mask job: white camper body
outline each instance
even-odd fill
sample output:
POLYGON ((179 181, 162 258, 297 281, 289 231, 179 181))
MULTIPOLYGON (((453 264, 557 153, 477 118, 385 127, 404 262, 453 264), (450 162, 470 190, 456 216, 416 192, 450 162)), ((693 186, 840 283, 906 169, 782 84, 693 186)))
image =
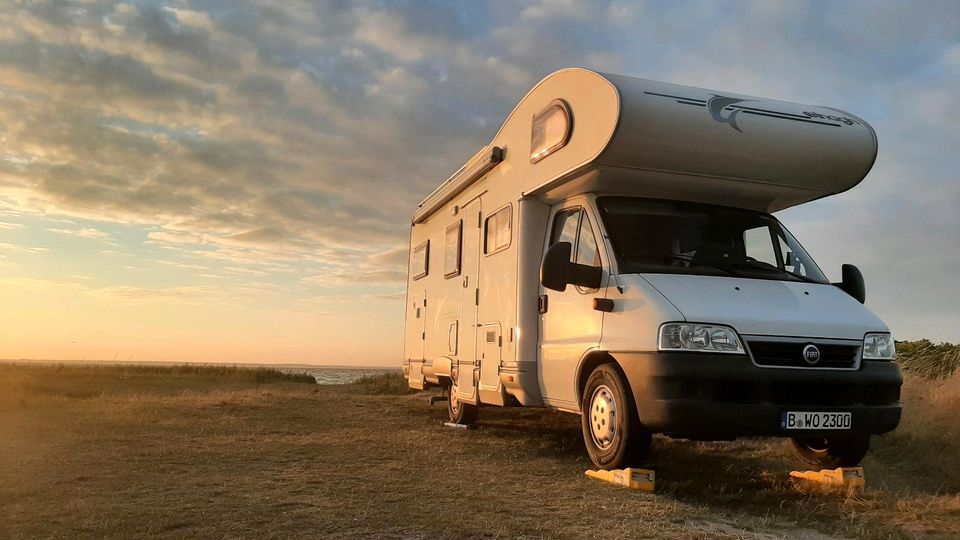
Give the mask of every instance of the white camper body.
POLYGON ((783 424, 796 412, 840 414, 840 424, 853 419, 852 433, 880 433, 894 428, 899 420, 899 373, 892 361, 863 361, 865 336, 890 335, 885 325, 847 292, 826 282, 812 260, 769 213, 848 190, 860 182, 873 165, 877 148, 875 133, 865 121, 841 111, 567 68, 547 76, 522 99, 492 141, 420 204, 412 216, 403 368, 412 387, 449 386, 452 406, 505 405, 545 406, 576 413, 596 404, 596 411, 584 415, 584 437, 593 459, 600 467, 626 463, 623 450, 604 458, 633 429, 696 438, 728 438, 747 434, 794 436, 783 424), (769 220, 773 244, 767 269, 740 243, 743 271, 697 261, 697 249, 685 249, 679 236, 654 232, 639 240, 624 230, 659 216, 694 216, 702 220, 769 220), (692 405, 680 388, 718 379, 713 369, 726 362, 739 379, 755 385, 756 399, 738 401, 718 395, 692 405), (771 388, 792 382, 800 389, 819 384, 852 385, 861 396, 882 386, 885 397, 849 401, 811 398, 782 403, 770 398, 771 388), (738 351, 671 349, 663 332, 713 332, 718 345, 725 339, 737 341, 738 351), (807 345, 826 351, 854 351, 849 362, 814 364, 758 357, 769 348, 773 356, 807 345), (571 278, 550 289, 551 248, 567 242, 571 272, 588 272, 586 282, 571 278), (626 252, 648 249, 643 242, 672 244, 674 263, 648 271, 626 252), (620 382, 596 383, 587 380, 605 364, 620 382))

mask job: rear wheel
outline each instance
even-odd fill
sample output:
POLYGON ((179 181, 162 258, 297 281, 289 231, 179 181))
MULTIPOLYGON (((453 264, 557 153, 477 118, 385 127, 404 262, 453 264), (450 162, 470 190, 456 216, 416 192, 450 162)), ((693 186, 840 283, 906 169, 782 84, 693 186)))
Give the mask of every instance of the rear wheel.
POLYGON ((870 434, 860 435, 796 438, 791 439, 795 451, 805 463, 813 467, 824 469, 834 469, 840 467, 852 467, 857 465, 865 456, 869 448, 870 434))
POLYGON ((448 409, 448 414, 449 418, 452 423, 461 424, 471 426, 476 422, 479 406, 461 401, 457 398, 457 389, 456 385, 449 386, 448 409))
POLYGON ((617 469, 641 464, 650 448, 652 437, 651 433, 641 425, 631 396, 622 374, 616 367, 610 364, 603 364, 595 369, 588 378, 584 391, 581 405, 582 415, 582 429, 585 445, 592 462, 600 469, 617 469))

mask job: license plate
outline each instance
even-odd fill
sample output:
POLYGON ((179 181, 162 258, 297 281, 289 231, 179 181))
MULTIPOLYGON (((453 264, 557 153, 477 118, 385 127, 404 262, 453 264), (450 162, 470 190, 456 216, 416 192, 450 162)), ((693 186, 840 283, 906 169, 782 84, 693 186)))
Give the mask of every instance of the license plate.
POLYGON ((847 430, 852 428, 852 413, 848 412, 798 412, 788 411, 781 413, 781 428, 785 430, 847 430))

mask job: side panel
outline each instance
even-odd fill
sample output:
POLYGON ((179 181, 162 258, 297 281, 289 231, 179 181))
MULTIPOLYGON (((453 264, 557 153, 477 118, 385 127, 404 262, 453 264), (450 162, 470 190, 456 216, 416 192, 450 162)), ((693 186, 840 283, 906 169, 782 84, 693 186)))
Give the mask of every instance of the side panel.
POLYGON ((515 346, 505 352, 501 379, 506 387, 506 391, 524 405, 535 406, 543 405, 540 389, 538 364, 540 345, 538 299, 540 293, 539 272, 548 225, 550 207, 536 198, 525 198, 518 201, 517 224, 515 228, 516 258, 517 287, 515 295, 515 326, 504 330, 504 341, 515 346))
POLYGON ((477 343, 481 239, 479 223, 481 216, 481 199, 477 197, 464 206, 459 212, 463 220, 460 282, 461 286, 461 313, 459 325, 460 333, 457 378, 457 397, 465 402, 478 403, 478 395, 476 386, 480 366, 477 343))

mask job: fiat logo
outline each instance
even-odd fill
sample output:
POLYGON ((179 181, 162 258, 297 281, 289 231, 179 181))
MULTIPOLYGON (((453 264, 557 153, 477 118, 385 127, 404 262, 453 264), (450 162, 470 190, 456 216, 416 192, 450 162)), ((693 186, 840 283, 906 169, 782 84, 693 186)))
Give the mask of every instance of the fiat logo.
POLYGON ((803 354, 803 358, 807 364, 814 365, 818 363, 820 359, 821 354, 819 350, 814 344, 809 344, 804 347, 802 354, 803 354))

